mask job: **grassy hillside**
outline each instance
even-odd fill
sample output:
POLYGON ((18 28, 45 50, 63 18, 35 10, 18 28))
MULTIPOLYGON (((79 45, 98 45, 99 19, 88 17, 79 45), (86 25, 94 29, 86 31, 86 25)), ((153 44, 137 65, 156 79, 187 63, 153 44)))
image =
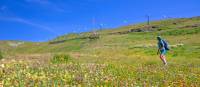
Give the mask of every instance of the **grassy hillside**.
POLYGON ((178 86, 200 86, 200 63, 200 17, 194 17, 192 18, 188 18, 172 19, 156 21, 151 22, 149 26, 144 23, 133 25, 125 26, 115 29, 97 31, 101 38, 97 39, 89 39, 91 34, 89 32, 78 34, 74 34, 64 35, 47 42, 35 43, 31 42, 9 41, 0 41, 0 47, 4 58, 0 63, 5 67, 1 68, 0 76, 0 80, 6 87, 14 84, 24 86, 33 84, 47 86, 47 84, 51 85, 53 84, 62 86, 66 85, 85 86, 133 86, 131 87, 140 86, 178 86), (167 55, 167 60, 170 64, 166 67, 163 66, 159 58, 156 54, 157 46, 156 36, 160 35, 169 42, 171 49, 167 55))

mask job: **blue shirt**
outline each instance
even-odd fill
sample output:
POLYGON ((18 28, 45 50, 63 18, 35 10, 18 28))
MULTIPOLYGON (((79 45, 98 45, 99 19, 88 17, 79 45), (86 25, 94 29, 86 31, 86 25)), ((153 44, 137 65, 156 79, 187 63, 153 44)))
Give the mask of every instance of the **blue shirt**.
POLYGON ((160 50, 165 50, 164 44, 162 40, 161 39, 158 43, 158 47, 160 50), (161 48, 162 49, 160 49, 160 48, 161 48))

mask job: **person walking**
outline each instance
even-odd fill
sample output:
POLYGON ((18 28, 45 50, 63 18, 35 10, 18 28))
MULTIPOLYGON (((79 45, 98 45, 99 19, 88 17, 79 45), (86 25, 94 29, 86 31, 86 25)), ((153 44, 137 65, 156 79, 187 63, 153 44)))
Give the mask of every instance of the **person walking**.
POLYGON ((168 43, 164 40, 160 37, 162 36, 157 36, 158 44, 158 49, 157 54, 159 54, 159 56, 162 61, 164 65, 167 65, 166 56, 167 51, 169 50, 168 43))

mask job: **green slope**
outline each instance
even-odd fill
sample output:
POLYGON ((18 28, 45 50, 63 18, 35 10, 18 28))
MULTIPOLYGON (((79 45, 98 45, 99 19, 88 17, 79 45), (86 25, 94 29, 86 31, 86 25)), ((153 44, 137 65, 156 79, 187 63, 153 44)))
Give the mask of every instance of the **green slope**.
MULTIPOLYGON (((161 35, 167 38, 170 37, 182 38, 182 36, 186 36, 185 37, 189 36, 188 38, 191 36, 198 36, 200 31, 200 17, 194 17, 192 18, 171 19, 165 20, 155 21, 151 22, 149 26, 145 25, 145 23, 133 25, 125 26, 119 28, 107 30, 98 31, 98 34, 99 32, 101 38, 99 40, 93 41, 92 41, 87 38, 91 35, 90 34, 89 32, 78 34, 74 34, 64 35, 54 39, 48 42, 39 43, 35 43, 27 42, 19 45, 15 47, 9 45, 13 42, 4 41, 0 47, 3 50, 12 51, 10 52, 17 53, 37 53, 56 52, 61 52, 78 51, 82 49, 83 51, 85 48, 89 48, 93 45, 97 44, 102 46, 108 44, 119 44, 124 45, 120 43, 126 43, 126 45, 134 46, 133 45, 135 44, 131 42, 140 43, 147 42, 147 43, 151 42, 155 40, 155 36, 160 35, 161 35)), ((183 42, 190 44, 191 43, 191 45, 195 43, 195 40, 191 42, 186 42, 188 41, 187 40, 183 42)), ((170 41, 170 42, 175 43, 175 42, 170 41)))

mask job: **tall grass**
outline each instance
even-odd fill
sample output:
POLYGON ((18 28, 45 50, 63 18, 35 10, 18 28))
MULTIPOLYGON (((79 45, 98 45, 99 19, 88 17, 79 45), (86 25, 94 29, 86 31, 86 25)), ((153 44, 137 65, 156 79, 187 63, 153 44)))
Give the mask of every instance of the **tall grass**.
POLYGON ((23 63, 18 63, 6 64, 3 70, 4 72, 0 74, 3 82, 4 87, 17 86, 23 87, 32 86, 51 86, 49 87, 56 86, 64 87, 67 86, 121 86, 133 87, 137 86, 141 87, 142 86, 176 86, 180 87, 185 86, 199 86, 199 80, 200 82, 199 75, 200 69, 197 67, 200 67, 193 64, 188 67, 188 64, 171 64, 167 67, 164 67, 158 64, 154 63, 150 63, 142 64, 135 66, 129 66, 131 65, 112 63, 113 64, 85 63, 74 63, 54 65, 55 64, 42 67, 32 67, 27 64, 22 62, 23 63))
POLYGON ((72 57, 68 54, 55 54, 51 60, 52 63, 57 63, 58 64, 63 63, 67 63, 72 60, 72 57))

